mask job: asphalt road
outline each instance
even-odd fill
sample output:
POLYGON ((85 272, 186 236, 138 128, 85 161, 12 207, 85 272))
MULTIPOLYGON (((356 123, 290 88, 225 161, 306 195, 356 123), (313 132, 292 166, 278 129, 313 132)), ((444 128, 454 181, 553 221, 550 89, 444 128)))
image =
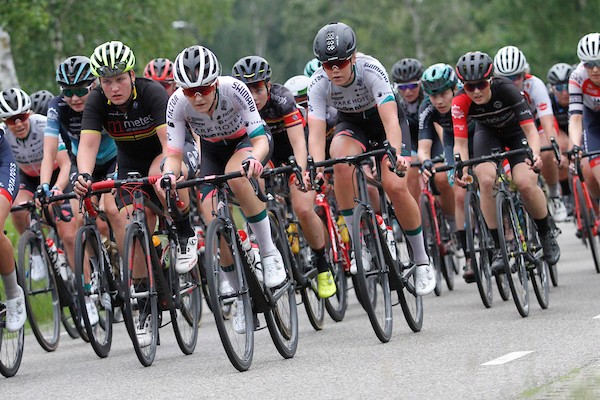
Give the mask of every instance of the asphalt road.
POLYGON ((406 324, 399 306, 394 308, 394 330, 392 340, 386 344, 381 344, 372 331, 366 315, 351 291, 349 308, 344 320, 338 324, 328 318, 323 331, 314 332, 307 319, 303 307, 299 305, 300 335, 298 350, 294 358, 286 361, 279 356, 266 329, 256 332, 254 359, 249 371, 240 373, 231 366, 222 347, 212 316, 205 307, 196 352, 185 357, 178 348, 170 325, 161 329, 161 342, 153 365, 145 369, 138 361, 122 323, 115 325, 112 351, 107 359, 98 359, 89 344, 62 335, 59 347, 54 353, 44 353, 32 335, 26 337, 24 358, 20 370, 14 378, 0 380, 2 397, 8 399, 98 399, 229 398, 294 399, 298 398, 341 399, 369 398, 438 399, 574 398, 569 383, 578 379, 583 371, 595 371, 600 359, 600 319, 595 319, 600 313, 600 275, 595 272, 590 253, 575 236, 572 222, 559 225, 564 232, 559 239, 563 256, 559 264, 559 287, 551 288, 549 309, 541 311, 531 290, 532 304, 529 317, 522 319, 511 300, 503 302, 495 292, 493 308, 485 309, 481 302, 475 284, 468 285, 457 276, 455 291, 449 292, 445 286, 441 297, 431 295, 425 298, 425 321, 421 332, 413 333, 406 324))

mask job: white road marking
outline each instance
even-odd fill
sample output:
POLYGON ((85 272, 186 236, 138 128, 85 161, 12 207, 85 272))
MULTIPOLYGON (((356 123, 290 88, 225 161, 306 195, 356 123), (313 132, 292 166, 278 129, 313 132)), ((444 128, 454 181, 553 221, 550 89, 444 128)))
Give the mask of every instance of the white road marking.
POLYGON ((598 316, 593 317, 593 319, 600 319, 600 315, 596 315, 598 316))
POLYGON ((482 364, 482 366, 499 365, 504 364, 524 356, 533 352, 534 351, 521 351, 517 352, 512 352, 495 359, 482 364))

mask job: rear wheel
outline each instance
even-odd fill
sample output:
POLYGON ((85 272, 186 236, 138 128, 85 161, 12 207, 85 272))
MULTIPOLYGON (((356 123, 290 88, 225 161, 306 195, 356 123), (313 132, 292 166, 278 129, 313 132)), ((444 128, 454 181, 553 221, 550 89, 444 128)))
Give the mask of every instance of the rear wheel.
POLYGON ((492 275, 490 261, 490 253, 487 243, 488 237, 485 230, 487 229, 486 225, 478 205, 477 194, 473 192, 468 192, 465 201, 465 225, 467 248, 465 254, 469 256, 471 261, 471 266, 474 272, 480 297, 485 307, 490 309, 493 299, 493 292, 492 275))
POLYGON ((45 248, 45 242, 29 229, 24 232, 19 241, 18 259, 19 283, 24 290, 26 302, 26 308, 29 322, 35 337, 43 349, 49 352, 55 350, 58 346, 60 335, 61 311, 60 303, 52 265, 45 248), (32 273, 33 263, 38 263, 41 272, 32 273))
MULTIPOLYGON (((19 330, 15 332, 10 332, 5 328, 6 320, 6 310, 4 302, 6 297, 3 285, 0 285, 0 373, 6 377, 11 377, 15 375, 19 368, 22 360, 24 344, 24 334, 25 328, 24 326, 19 330)), ((17 275, 19 275, 19 271, 17 271, 17 275)))
POLYGON ((432 208, 434 205, 426 194, 422 194, 420 201, 421 216, 423 235, 425 241, 425 245, 430 258, 431 264, 435 267, 436 283, 434 291, 436 296, 440 296, 442 292, 442 262, 439 247, 437 241, 437 236, 435 212, 432 208))
POLYGON ((455 261, 455 256, 457 247, 450 232, 450 228, 448 222, 441 209, 441 207, 436 207, 438 224, 439 226, 441 242, 443 247, 441 250, 441 271, 448 288, 451 292, 454 288, 454 282, 456 266, 454 265, 455 261))
POLYGON ((522 317, 528 316, 529 310, 529 291, 527 271, 525 265, 524 254, 525 246, 523 232, 519 226, 516 217, 516 212, 512 201, 508 198, 504 192, 498 192, 496 199, 497 218, 499 242, 502 253, 505 266, 505 271, 517 310, 522 317))
POLYGON ((298 248, 297 252, 292 251, 294 262, 298 275, 301 275, 299 282, 305 283, 296 287, 299 292, 311 326, 316 330, 322 330, 324 323, 325 309, 324 304, 324 300, 318 297, 317 276, 317 271, 314 265, 313 258, 313 253, 303 236, 302 232, 298 228, 298 248))
POLYGON ((149 252, 148 241, 144 230, 139 221, 133 221, 127 228, 125 236, 122 275, 122 291, 124 299, 124 320, 137 356, 142 365, 149 366, 154 362, 158 341, 158 303, 156 290, 153 283, 155 279, 148 279, 153 269, 149 252), (135 272, 133 266, 137 266, 135 272))
POLYGON ((423 306, 422 297, 416 294, 416 288, 415 265, 412 261, 412 250, 404 233, 398 224, 394 222, 393 226, 398 258, 397 268, 400 283, 400 287, 397 290, 399 301, 406 321, 413 332, 418 332, 422 329, 423 319, 423 306))
POLYGON ((383 260, 379 256, 378 226, 374 224, 375 219, 373 213, 360 203, 354 210, 354 220, 352 236, 354 251, 356 257, 357 271, 356 280, 362 301, 363 308, 366 310, 375 333, 381 342, 389 342, 392 332, 392 310, 388 271, 383 260))
POLYGON ((240 258, 239 251, 235 238, 222 219, 216 218, 208 226, 205 246, 204 263, 212 308, 215 321, 223 346, 230 361, 235 368, 240 371, 246 371, 250 366, 252 362, 254 346, 254 321, 247 281, 240 258), (236 285, 234 293, 220 293, 219 288, 220 279, 224 279, 225 274, 221 268, 221 264, 231 265, 232 256, 234 268, 231 276, 236 278, 232 285, 236 285), (233 253, 228 249, 233 249, 233 253))
POLYGON ((348 286, 345 271, 345 265, 350 265, 350 252, 348 248, 348 243, 344 243, 337 224, 334 220, 331 221, 333 232, 333 239, 331 236, 326 221, 321 219, 323 226, 325 242, 325 255, 331 268, 331 272, 336 286, 336 293, 332 296, 324 300, 324 302, 327 312, 334 321, 339 322, 343 320, 347 307, 347 294, 348 286), (337 258, 334 252, 334 245, 337 252, 337 258))

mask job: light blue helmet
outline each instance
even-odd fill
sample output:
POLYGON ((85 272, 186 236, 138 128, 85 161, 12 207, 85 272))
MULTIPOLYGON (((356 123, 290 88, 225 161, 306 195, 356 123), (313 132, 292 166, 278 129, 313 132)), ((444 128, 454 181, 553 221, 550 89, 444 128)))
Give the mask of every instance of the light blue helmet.
POLYGON ((425 92, 431 95, 435 95, 443 92, 456 86, 458 80, 452 67, 446 64, 438 63, 427 68, 424 72, 421 78, 422 85, 425 92))
POLYGON ((58 67, 56 71, 56 81, 61 86, 71 86, 91 83, 95 78, 91 73, 90 58, 83 56, 71 56, 64 60, 58 67))
POLYGON ((311 77, 314 73, 316 70, 320 68, 322 64, 317 58, 314 58, 308 62, 307 63, 304 69, 304 73, 307 77, 311 77))

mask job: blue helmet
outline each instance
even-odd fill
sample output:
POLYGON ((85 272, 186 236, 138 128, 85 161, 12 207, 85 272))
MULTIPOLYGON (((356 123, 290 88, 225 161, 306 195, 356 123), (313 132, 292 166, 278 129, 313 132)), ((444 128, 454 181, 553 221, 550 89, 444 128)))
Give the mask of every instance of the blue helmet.
POLYGON ((73 56, 64 60, 58 67, 56 71, 56 81, 61 86, 69 86, 85 84, 90 84, 96 78, 92 75, 89 57, 83 56, 73 56))

